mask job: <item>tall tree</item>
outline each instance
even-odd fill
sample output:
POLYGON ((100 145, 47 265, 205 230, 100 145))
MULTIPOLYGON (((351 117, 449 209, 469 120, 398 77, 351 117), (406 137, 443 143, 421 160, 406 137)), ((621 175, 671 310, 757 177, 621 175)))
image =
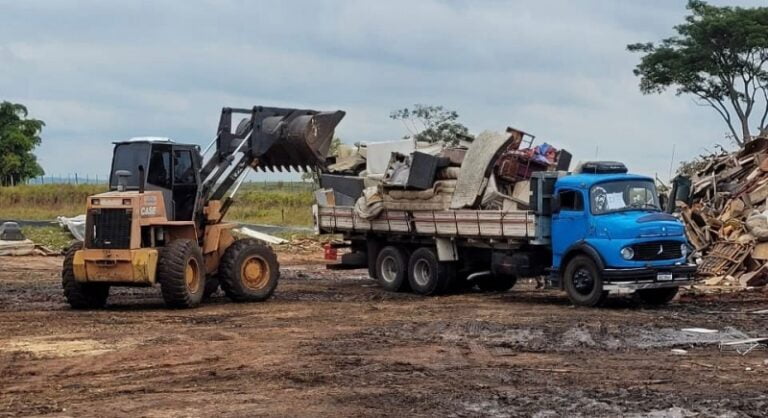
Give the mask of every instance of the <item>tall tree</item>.
POLYGON ((37 162, 36 157, 33 153, 34 148, 41 144, 41 132, 44 125, 44 121, 28 118, 27 108, 22 105, 3 101, 0 105, 0 185, 12 185, 20 183, 30 178, 43 175, 44 171, 37 162))
POLYGON ((640 90, 645 94, 660 93, 671 87, 675 88, 677 95, 687 94, 694 95, 697 104, 714 108, 725 122, 733 138, 740 146, 753 139, 753 127, 760 131, 765 130, 768 113, 768 72, 764 69, 768 56, 768 7, 747 8, 737 7, 717 7, 700 0, 689 0, 687 7, 690 13, 682 24, 675 26, 676 35, 656 43, 639 43, 628 45, 628 51, 644 54, 633 73, 640 78, 640 90))
POLYGON ((454 145, 458 144, 460 140, 464 140, 471 141, 473 138, 466 127, 458 121, 459 116, 456 111, 448 110, 441 106, 432 106, 417 104, 411 109, 405 108, 394 111, 390 114, 390 119, 399 120, 404 124, 409 133, 405 138, 413 138, 419 141, 434 143, 435 142, 442 142, 454 145))

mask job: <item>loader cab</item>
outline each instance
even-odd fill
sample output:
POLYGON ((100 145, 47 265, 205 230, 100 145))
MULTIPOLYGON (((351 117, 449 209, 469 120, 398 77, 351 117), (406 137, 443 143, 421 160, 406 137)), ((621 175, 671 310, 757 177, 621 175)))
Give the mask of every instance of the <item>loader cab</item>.
POLYGON ((115 143, 110 180, 110 190, 118 190, 122 182, 127 190, 156 190, 162 192, 165 202, 167 220, 176 221, 188 221, 193 220, 200 182, 199 174, 202 161, 198 145, 178 144, 166 138, 152 138, 135 138, 128 141, 115 143), (123 171, 122 176, 118 176, 118 171, 123 171))

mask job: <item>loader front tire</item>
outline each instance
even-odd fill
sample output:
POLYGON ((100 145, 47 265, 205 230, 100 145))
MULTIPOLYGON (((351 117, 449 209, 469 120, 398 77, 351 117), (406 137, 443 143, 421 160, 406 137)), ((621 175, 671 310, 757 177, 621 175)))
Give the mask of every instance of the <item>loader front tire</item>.
POLYGON ((80 241, 71 245, 66 252, 63 264, 62 273, 62 284, 65 297, 70 306, 74 309, 96 309, 103 308, 106 303, 109 293, 109 285, 101 283, 83 283, 76 281, 74 274, 73 263, 75 252, 82 249, 83 245, 80 241))
POLYGON ((167 246, 160 248, 157 271, 157 280, 160 284, 163 298, 167 306, 173 308, 192 308, 199 305, 204 295, 206 277, 203 257, 201 249, 195 241, 188 239, 179 239, 169 243, 167 246))
POLYGON ((280 273, 276 255, 270 247, 254 239, 242 239, 234 242, 225 252, 221 260, 219 268, 219 282, 222 289, 229 298, 236 302, 246 302, 263 301, 271 297, 277 286, 280 273))

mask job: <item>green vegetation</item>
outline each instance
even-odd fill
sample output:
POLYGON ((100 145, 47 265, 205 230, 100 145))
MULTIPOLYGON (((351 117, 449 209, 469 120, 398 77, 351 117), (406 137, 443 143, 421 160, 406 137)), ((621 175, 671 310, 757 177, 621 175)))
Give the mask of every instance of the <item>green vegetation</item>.
POLYGON ((40 120, 29 118, 27 108, 20 104, 3 101, 0 105, 0 185, 11 185, 20 184, 28 179, 43 175, 44 171, 37 162, 36 156, 32 152, 42 141, 40 136, 44 123, 40 120))
POLYGON ((741 7, 717 7, 700 0, 689 0, 687 8, 691 13, 682 24, 675 26, 676 35, 656 43, 640 43, 628 45, 629 51, 641 53, 642 57, 634 72, 640 79, 640 90, 645 94, 661 93, 668 88, 675 88, 678 95, 692 95, 699 105, 712 107, 719 114, 726 124, 734 141, 742 146, 753 138, 751 129, 756 125, 760 132, 768 127, 768 72, 764 68, 768 58, 768 7, 745 8, 741 7), (751 116, 757 116, 756 120, 750 120, 751 116))
POLYGON ((312 224, 312 213, 311 206, 315 203, 310 187, 304 187, 291 190, 271 190, 252 185, 238 193, 234 204, 227 215, 227 219, 235 221, 275 225, 308 226, 312 224))
MULTIPOLYGON (((228 220, 252 223, 298 226, 308 226, 312 224, 311 206, 314 202, 312 194, 312 184, 274 182, 272 183, 255 183, 245 184, 236 196, 236 200, 227 216, 228 220)), ((106 191, 108 187, 104 184, 98 185, 24 185, 12 187, 0 187, 0 219, 37 220, 52 220, 59 216, 73 216, 84 213, 87 196, 106 191)))
POLYGON ((459 114, 455 111, 446 109, 442 106, 430 106, 416 103, 412 109, 406 108, 396 110, 390 113, 390 119, 401 121, 409 133, 403 139, 414 138, 418 141, 430 142, 431 143, 442 142, 452 145, 456 145, 461 141, 472 141, 474 138, 469 132, 466 126, 458 122, 459 114))
POLYGON ((22 231, 26 238, 32 240, 35 244, 42 245, 56 251, 61 251, 69 247, 73 240, 73 238, 69 232, 57 226, 36 227, 30 226, 22 227, 22 231))
POLYGON ((0 187, 0 219, 41 220, 53 220, 58 216, 73 216, 84 213, 87 196, 107 191, 107 185, 78 185, 54 184, 52 185, 22 185, 11 187, 0 187))

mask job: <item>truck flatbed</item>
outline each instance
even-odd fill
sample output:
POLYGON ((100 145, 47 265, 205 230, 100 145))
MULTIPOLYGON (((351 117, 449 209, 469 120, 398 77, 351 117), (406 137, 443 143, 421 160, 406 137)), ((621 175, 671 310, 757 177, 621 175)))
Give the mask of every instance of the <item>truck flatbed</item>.
POLYGON ((442 237, 503 239, 527 241, 535 238, 537 217, 533 211, 521 210, 508 211, 492 210, 472 210, 468 209, 456 210, 384 210, 376 218, 369 220, 360 217, 351 206, 318 207, 317 206, 317 224, 321 233, 367 232, 394 233, 442 237))

